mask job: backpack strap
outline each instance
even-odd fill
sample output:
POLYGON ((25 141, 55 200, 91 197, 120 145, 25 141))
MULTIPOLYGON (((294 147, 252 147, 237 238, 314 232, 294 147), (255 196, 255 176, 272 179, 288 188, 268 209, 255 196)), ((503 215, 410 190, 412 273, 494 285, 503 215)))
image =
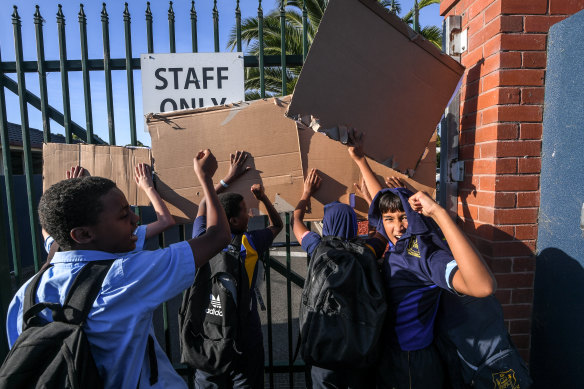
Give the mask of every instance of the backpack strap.
POLYGON ((73 282, 63 304, 63 318, 53 316, 53 320, 64 321, 74 324, 80 324, 85 321, 102 287, 103 282, 115 259, 108 260, 92 261, 83 267, 73 282))
POLYGON ((23 312, 22 331, 26 330, 28 327, 33 326, 40 325, 41 323, 40 319, 36 315, 43 309, 36 311, 32 311, 31 309, 35 304, 35 299, 36 291, 40 282, 40 280, 45 271, 53 265, 50 265, 40 270, 34 277, 26 288, 23 303, 23 312))

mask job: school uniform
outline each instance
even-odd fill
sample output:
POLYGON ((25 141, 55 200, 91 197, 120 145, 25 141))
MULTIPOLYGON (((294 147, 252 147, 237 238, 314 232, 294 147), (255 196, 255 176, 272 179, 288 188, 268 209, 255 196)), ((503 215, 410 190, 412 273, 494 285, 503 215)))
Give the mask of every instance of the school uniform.
POLYGON ((447 244, 437 226, 432 220, 413 211, 408 202, 411 192, 403 188, 381 190, 372 202, 369 213, 369 222, 385 235, 382 218, 378 205, 381 195, 389 190, 400 197, 408 222, 408 228, 399 240, 386 253, 383 264, 384 278, 387 290, 388 306, 388 319, 384 333, 387 350, 384 354, 379 369, 378 386, 393 388, 440 388, 444 379, 443 370, 439 356, 433 344, 434 325, 441 293, 445 291, 456 293, 452 287, 452 279, 458 267, 447 244))
MULTIPOLYGON (((375 386, 375 376, 374 367, 363 369, 341 369, 333 370, 315 366, 310 366, 310 377, 307 377, 309 382, 306 387, 328 389, 344 389, 371 388, 375 386)), ((323 236, 335 236, 347 239, 351 239, 357 236, 358 229, 356 215, 354 211, 350 206, 337 202, 325 204, 323 222, 323 236)), ((301 241, 302 247, 311 257, 321 241, 321 237, 316 233, 311 231, 305 233, 301 241)), ((386 247, 386 243, 379 239, 371 238, 362 241, 377 257, 381 257, 386 247)))
MULTIPOLYGON (((187 388, 186 383, 177 373, 163 350, 155 339, 152 322, 153 312, 160 304, 173 298, 191 285, 195 275, 195 265, 191 247, 187 242, 181 242, 160 250, 143 251, 146 227, 138 227, 135 233, 138 237, 135 251, 116 254, 91 250, 77 250, 56 252, 51 262, 53 266, 43 274, 36 295, 36 301, 57 302, 63 304, 71 283, 86 263, 94 261, 115 259, 103 282, 101 290, 86 320, 85 330, 95 362, 106 388, 137 388, 147 388, 187 388), (146 345, 150 334, 154 339, 154 347, 158 368, 158 382, 151 386, 149 381, 150 375, 150 363, 146 345)), ((30 279, 18 291, 9 306, 6 325, 9 344, 11 348, 22 330, 23 303, 24 293, 30 279)), ((52 320, 51 313, 46 310, 40 314, 47 322, 52 320)))
MULTIPOLYGON (((242 237, 240 256, 244 263, 249 280, 251 295, 251 303, 247 323, 242 341, 243 353, 239 366, 227 373, 215 375, 199 370, 195 373, 195 387, 202 389, 239 388, 264 388, 264 358, 263 339, 259 314, 257 308, 256 290, 257 276, 257 264, 260 257, 272 244, 274 238, 271 229, 263 229, 245 232, 242 237)), ((193 238, 202 235, 206 230, 206 216, 200 216, 195 219, 193 227, 193 238)))

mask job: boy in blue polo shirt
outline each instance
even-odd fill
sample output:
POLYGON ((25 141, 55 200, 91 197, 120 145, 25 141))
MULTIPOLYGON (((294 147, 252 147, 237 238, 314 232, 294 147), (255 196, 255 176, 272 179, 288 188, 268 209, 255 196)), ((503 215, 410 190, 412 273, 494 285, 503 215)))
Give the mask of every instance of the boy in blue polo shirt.
POLYGON ((383 268, 388 295, 389 317, 386 333, 388 346, 379 367, 378 388, 441 388, 444 380, 444 371, 433 342, 434 323, 442 290, 477 297, 487 297, 495 291, 495 281, 480 254, 444 209, 422 191, 415 194, 404 188, 383 189, 368 164, 362 149, 362 135, 352 130, 349 135, 350 141, 349 153, 359 167, 368 188, 375 195, 369 210, 369 221, 380 232, 384 232, 393 246, 386 254, 383 268))
MULTIPOLYGON (((198 152, 194 160, 194 169, 207 200, 207 232, 204 236, 154 251, 133 251, 139 238, 134 234, 138 218, 131 210, 125 197, 112 181, 98 177, 73 178, 56 183, 44 193, 39 204, 39 216, 42 226, 58 243, 62 251, 55 253, 51 267, 43 275, 36 293, 36 301, 63 303, 72 281, 86 263, 93 261, 115 259, 89 314, 84 327, 95 362, 105 387, 118 388, 154 387, 152 388, 187 388, 186 383, 175 371, 161 347, 154 340, 154 347, 158 368, 158 381, 150 386, 150 363, 146 345, 149 335, 154 335, 152 320, 154 310, 162 303, 174 297, 193 283, 196 267, 203 265, 223 248, 230 240, 228 223, 213 187, 212 177, 217 168, 216 157, 208 150, 198 152)), ((19 290, 10 305, 7 318, 8 341, 11 347, 21 333, 23 298, 29 280, 19 290)), ((48 321, 52 320, 51 313, 45 310, 41 316, 48 321)))
MULTIPOLYGON (((195 374, 195 387, 199 389, 246 388, 260 389, 264 387, 264 360, 263 339, 259 314, 257 310, 257 296, 260 290, 256 289, 258 261, 263 253, 269 249, 274 239, 282 229, 283 225, 280 216, 269 199, 265 194, 263 186, 256 184, 252 185, 250 189, 256 199, 264 204, 272 225, 263 229, 248 231, 249 214, 247 206, 242 195, 233 192, 221 193, 238 178, 251 169, 245 163, 249 154, 244 151, 236 151, 231 157, 230 169, 227 175, 215 188, 219 196, 220 202, 227 216, 232 236, 243 233, 240 256, 244 261, 249 281, 251 296, 251 305, 243 338, 243 350, 239 365, 233 370, 216 376, 198 369, 195 374)), ((198 213, 193 226, 193 237, 204 236, 207 230, 206 219, 206 202, 201 202, 198 213)))

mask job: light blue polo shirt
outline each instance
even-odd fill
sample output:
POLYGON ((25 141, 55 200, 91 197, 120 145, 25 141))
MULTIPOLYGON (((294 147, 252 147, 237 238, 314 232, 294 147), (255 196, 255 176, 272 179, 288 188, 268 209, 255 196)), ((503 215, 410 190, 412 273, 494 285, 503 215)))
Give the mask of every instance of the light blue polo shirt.
MULTIPOLYGON (((87 250, 57 252, 51 262, 53 266, 44 273, 38 288, 36 301, 57 302, 63 304, 70 285, 86 262, 116 258, 103 283, 102 289, 93 305, 86 322, 85 332, 91 345, 91 351, 106 388, 136 388, 140 376, 140 388, 187 388, 186 383, 176 372, 154 336, 152 321, 153 312, 160 304, 173 298, 194 283, 195 266, 191 248, 187 242, 180 242, 156 251, 143 251, 146 227, 139 227, 135 232, 138 238, 135 250, 129 253, 117 254, 87 250), (159 375, 158 384, 149 386, 150 370, 147 349, 148 333, 154 337, 159 375)), ((9 307, 6 324, 9 344, 11 348, 22 330, 23 300, 28 280, 17 292, 9 307)), ((50 312, 46 310, 41 313, 46 320, 51 320, 50 312)))

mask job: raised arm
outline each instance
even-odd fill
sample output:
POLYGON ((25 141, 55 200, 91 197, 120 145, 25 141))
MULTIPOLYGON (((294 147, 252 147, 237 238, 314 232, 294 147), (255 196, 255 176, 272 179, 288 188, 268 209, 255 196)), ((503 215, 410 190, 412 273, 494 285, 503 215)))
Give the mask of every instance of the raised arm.
POLYGON ((268 227, 272 233, 274 238, 276 237, 283 227, 283 223, 281 218, 279 214, 265 193, 264 188, 261 184, 253 184, 250 189, 255 198, 259 201, 263 203, 268 213, 269 218, 272 225, 268 227))
POLYGON ((167 207, 154 187, 153 183, 151 170, 149 165, 140 162, 135 168, 135 180, 139 188, 143 190, 151 202, 157 217, 156 221, 146 225, 146 229, 145 238, 147 239, 157 235, 175 225, 175 221, 167 207))
MULTIPOLYGON (((237 150, 235 154, 230 154, 230 167, 228 172, 226 176, 220 182, 215 185, 215 190, 217 194, 221 193, 234 182, 240 177, 250 170, 252 168, 250 166, 246 166, 246 161, 249 155, 246 151, 241 151, 237 150)), ((200 203, 198 208, 197 217, 206 215, 206 202, 204 198, 200 203)))
POLYGON ((188 240, 192 250, 196 266, 198 268, 206 263, 229 243, 231 236, 229 225, 224 211, 220 204, 212 181, 212 177, 217 168, 217 161, 209 149, 200 151, 194 159, 194 170, 202 186, 206 201, 207 207, 207 232, 199 237, 188 240))
POLYGON ((349 129, 349 145, 348 150, 351 157, 355 162, 359 168, 371 197, 374 197, 382 188, 380 184, 368 163, 363 150, 362 145, 364 134, 358 132, 354 129, 349 129))
POLYGON ((432 218, 438 225, 441 229, 446 239, 458 266, 458 270, 455 274, 452 281, 452 285, 455 290, 460 293, 476 297, 486 297, 494 293, 496 286, 496 281, 485 263, 481 255, 472 244, 467 237, 450 217, 445 209, 440 206, 431 198, 423 192, 418 192, 410 197, 409 202, 413 210, 424 215, 432 218))
POLYGON ((369 205, 371 204, 372 200, 371 194, 370 194, 365 182, 365 180, 363 176, 361 176, 360 183, 360 184, 355 183, 353 184, 356 190, 367 203, 369 205))
POLYGON ((321 180, 316 169, 312 169, 309 173, 304 183, 304 190, 302 196, 297 205, 294 211, 292 223, 294 234, 298 242, 301 242, 305 233, 309 231, 305 225, 303 219, 311 197, 319 188, 321 180))

